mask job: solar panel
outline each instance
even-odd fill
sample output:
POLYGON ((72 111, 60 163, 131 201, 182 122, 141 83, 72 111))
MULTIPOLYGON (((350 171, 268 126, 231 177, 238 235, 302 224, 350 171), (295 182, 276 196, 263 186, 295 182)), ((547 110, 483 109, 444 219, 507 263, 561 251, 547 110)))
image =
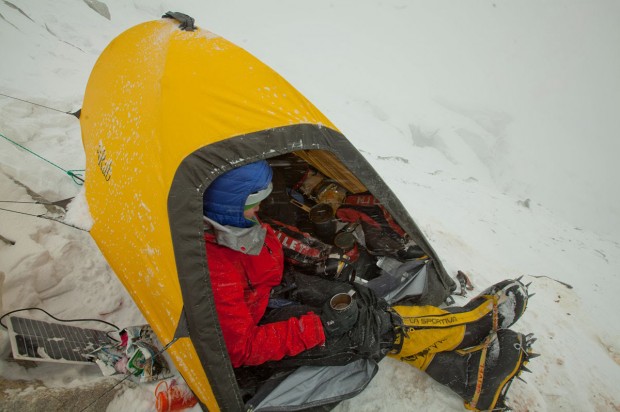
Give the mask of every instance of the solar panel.
POLYGON ((26 317, 10 316, 8 322, 8 331, 14 358, 35 361, 42 361, 85 364, 94 364, 92 358, 86 356, 90 353, 104 345, 108 345, 113 341, 107 336, 105 331, 97 330, 38 320, 26 317))

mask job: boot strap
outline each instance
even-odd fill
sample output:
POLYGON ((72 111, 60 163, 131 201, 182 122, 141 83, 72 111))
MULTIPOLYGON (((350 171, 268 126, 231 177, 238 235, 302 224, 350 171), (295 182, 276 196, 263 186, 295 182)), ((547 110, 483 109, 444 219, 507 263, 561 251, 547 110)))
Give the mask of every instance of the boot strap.
POLYGON ((499 328, 499 315, 498 310, 500 302, 500 298, 501 297, 496 294, 492 294, 494 295, 482 295, 492 300, 493 301, 492 318, 492 330, 496 332, 499 328))
POLYGON ((477 410, 476 405, 480 397, 484 380, 484 374, 486 363, 486 358, 488 347, 493 340, 497 339, 496 333, 492 332, 481 344, 475 347, 464 350, 460 350, 456 352, 468 353, 476 351, 481 349, 481 353, 480 362, 478 368, 475 391, 470 402, 465 403, 466 408, 472 410, 477 410))
POLYGON ((493 301, 493 311, 492 313, 493 331, 497 331, 499 327, 499 318, 498 311, 499 301, 499 297, 496 295, 492 295, 491 297, 493 301))
POLYGON ((486 362, 486 358, 487 346, 485 346, 482 351, 481 356, 481 360, 479 364, 477 376, 477 380, 474 394, 470 403, 469 403, 472 408, 475 408, 479 398, 482 390, 482 386, 484 378, 484 371, 486 362))

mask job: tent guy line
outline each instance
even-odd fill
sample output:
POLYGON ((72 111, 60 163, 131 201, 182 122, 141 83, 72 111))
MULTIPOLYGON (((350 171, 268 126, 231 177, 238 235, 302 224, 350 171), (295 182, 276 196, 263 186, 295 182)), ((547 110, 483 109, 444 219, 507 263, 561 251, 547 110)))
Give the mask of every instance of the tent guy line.
POLYGON ((44 214, 40 215, 23 212, 12 210, 10 209, 0 208, 0 211, 10 212, 13 213, 23 215, 40 218, 56 222, 67 226, 81 231, 88 232, 90 231, 85 229, 79 227, 65 222, 59 219, 53 218, 54 217, 45 216, 44 214))
POLYGON ((78 111, 72 112, 67 112, 51 107, 41 104, 30 101, 5 94, 0 92, 0 96, 3 96, 12 99, 27 103, 33 105, 45 108, 51 110, 70 115, 74 116, 79 119, 80 115, 81 109, 76 110, 78 111))
POLYGON ((74 173, 76 172, 83 171, 83 169, 70 169, 68 170, 63 168, 24 146, 9 138, 1 133, 0 132, 0 137, 4 138, 5 140, 35 156, 41 159, 62 171, 72 178, 73 181, 78 185, 83 185, 84 181, 81 174, 74 173))

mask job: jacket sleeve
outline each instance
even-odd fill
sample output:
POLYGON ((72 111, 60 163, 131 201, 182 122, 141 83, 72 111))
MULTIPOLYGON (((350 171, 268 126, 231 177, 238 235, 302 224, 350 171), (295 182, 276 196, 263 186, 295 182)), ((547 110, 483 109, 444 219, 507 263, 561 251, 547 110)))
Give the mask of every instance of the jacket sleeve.
MULTIPOLYGON (((258 325, 260 319, 256 319, 257 313, 261 313, 265 310, 250 307, 245 295, 243 279, 234 277, 240 273, 233 263, 227 270, 215 271, 224 274, 225 279, 220 279, 213 284, 213 294, 220 323, 224 338, 233 367, 257 365, 273 360, 279 360, 286 356, 293 356, 313 347, 324 343, 325 338, 321 321, 318 315, 310 312, 297 318, 291 318, 284 321, 258 325)), ((256 291, 256 293, 268 293, 268 291, 256 291)))

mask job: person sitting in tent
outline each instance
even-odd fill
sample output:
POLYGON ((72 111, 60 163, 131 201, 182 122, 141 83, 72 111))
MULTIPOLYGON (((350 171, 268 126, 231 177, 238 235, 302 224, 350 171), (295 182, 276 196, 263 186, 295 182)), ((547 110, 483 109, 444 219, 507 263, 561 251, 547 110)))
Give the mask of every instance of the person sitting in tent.
POLYGON ((534 339, 508 329, 523 313, 527 305, 527 288, 518 280, 506 280, 490 287, 463 307, 440 308, 432 306, 389 306, 369 289, 361 285, 298 274, 294 277, 302 303, 268 311, 271 292, 282 282, 285 268, 282 247, 272 228, 258 219, 259 204, 272 192, 272 171, 269 163, 263 160, 236 168, 216 178, 206 190, 204 196, 205 239, 208 265, 215 304, 224 339, 233 367, 257 365, 287 366, 344 364, 360 358, 372 358, 378 361, 387 355, 408 363, 424 371, 437 381, 449 387, 462 397, 469 409, 484 410, 503 407, 508 383, 524 369, 524 364, 532 357, 530 346, 534 339), (338 291, 355 297, 355 317, 335 311, 326 302, 338 291))

